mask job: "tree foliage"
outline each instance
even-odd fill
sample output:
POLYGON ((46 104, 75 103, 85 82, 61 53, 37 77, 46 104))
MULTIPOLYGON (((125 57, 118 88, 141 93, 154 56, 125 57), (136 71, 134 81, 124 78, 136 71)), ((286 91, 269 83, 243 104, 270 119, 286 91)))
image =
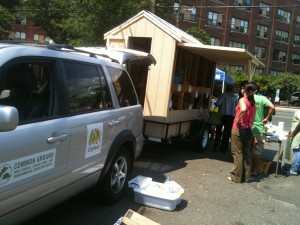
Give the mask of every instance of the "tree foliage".
POLYGON ((27 8, 29 8, 33 11, 28 15, 36 22, 36 24, 47 31, 50 38, 59 43, 66 43, 76 45, 96 45, 103 44, 103 34, 121 23, 122 23, 145 7, 149 7, 149 0, 146 1, 130 0, 125 1, 121 0, 71 0, 67 1, 55 0, 27 0, 25 3, 27 8))
POLYGON ((210 44, 210 37, 206 31, 200 28, 196 27, 190 27, 186 29, 186 32, 191 35, 195 38, 199 40, 201 43, 206 44, 210 44))
MULTIPOLYGON (((258 84, 260 88, 260 92, 273 98, 274 99, 276 92, 277 89, 280 89, 280 99, 283 100, 287 100, 291 93, 295 92, 300 90, 300 78, 299 74, 287 73, 281 73, 275 76, 269 75, 260 75, 254 74, 252 81, 258 84)), ((243 72, 229 72, 230 75, 233 79, 236 87, 239 87, 239 84, 243 81, 248 79, 247 75, 243 72)))
POLYGON ((0 36, 9 31, 12 23, 14 23, 15 19, 15 14, 13 13, 17 12, 14 10, 21 4, 21 0, 0 0, 0 16, 1 14, 0 21, 0 36))

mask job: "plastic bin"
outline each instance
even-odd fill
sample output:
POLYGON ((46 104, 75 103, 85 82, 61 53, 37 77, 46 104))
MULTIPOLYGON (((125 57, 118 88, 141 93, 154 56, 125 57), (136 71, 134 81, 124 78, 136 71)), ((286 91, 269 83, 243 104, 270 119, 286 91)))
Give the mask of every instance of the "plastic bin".
POLYGON ((144 189, 135 188, 134 191, 134 201, 140 204, 149 206, 165 210, 171 211, 175 209, 177 205, 181 202, 181 198, 180 197, 182 193, 172 193, 167 191, 164 183, 153 182, 144 189))

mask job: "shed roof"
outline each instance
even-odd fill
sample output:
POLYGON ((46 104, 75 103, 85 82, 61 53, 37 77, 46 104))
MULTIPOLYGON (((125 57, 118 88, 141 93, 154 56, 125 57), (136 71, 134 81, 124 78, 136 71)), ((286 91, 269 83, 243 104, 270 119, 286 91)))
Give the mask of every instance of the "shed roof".
POLYGON ((131 25, 137 21, 144 17, 163 30, 169 35, 177 41, 178 41, 177 45, 215 62, 219 63, 223 63, 237 65, 242 65, 246 66, 246 71, 248 74, 249 80, 251 80, 255 71, 255 68, 258 66, 264 67, 265 66, 262 62, 249 52, 245 49, 239 48, 216 46, 206 45, 202 43, 192 36, 164 20, 152 13, 144 10, 139 13, 125 22, 108 32, 104 34, 104 40, 117 33, 121 30, 131 25))
POLYGON ((179 43, 178 45, 191 51, 212 61, 231 64, 246 65, 248 65, 249 61, 257 66, 265 66, 262 62, 255 57, 249 52, 246 49, 230 47, 215 46, 207 45, 201 45, 186 43, 179 43))
POLYGON ((173 25, 164 20, 152 13, 144 10, 142 11, 126 21, 120 25, 104 34, 104 38, 105 40, 108 36, 113 35, 119 31, 130 25, 134 23, 138 20, 144 17, 160 28, 172 37, 179 42, 183 42, 196 44, 203 45, 202 43, 192 36, 173 25))

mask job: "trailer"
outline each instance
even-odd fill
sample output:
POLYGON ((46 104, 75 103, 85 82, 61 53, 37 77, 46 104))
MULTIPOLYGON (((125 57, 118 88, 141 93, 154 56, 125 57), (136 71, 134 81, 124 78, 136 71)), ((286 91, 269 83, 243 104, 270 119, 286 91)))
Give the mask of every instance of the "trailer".
POLYGON ((208 122, 210 105, 210 100, 214 84, 215 71, 217 63, 221 63, 245 66, 250 81, 257 66, 263 67, 265 65, 244 49, 225 47, 204 45, 193 37, 152 13, 145 11, 141 11, 140 13, 108 32, 104 34, 107 48, 126 49, 132 49, 145 52, 151 54, 155 59, 157 63, 145 67, 145 64, 136 62, 127 62, 126 64, 137 92, 139 100, 144 110, 144 127, 143 132, 144 136, 147 140, 159 142, 170 142, 176 139, 183 137, 193 140, 202 151, 207 145, 210 131, 208 122))

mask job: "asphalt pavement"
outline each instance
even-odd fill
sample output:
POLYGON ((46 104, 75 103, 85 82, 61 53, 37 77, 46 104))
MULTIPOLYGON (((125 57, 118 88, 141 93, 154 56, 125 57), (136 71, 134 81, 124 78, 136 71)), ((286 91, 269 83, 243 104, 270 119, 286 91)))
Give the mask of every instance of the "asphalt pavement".
POLYGON ((286 225, 300 224, 300 194, 299 190, 300 184, 300 176, 295 177, 287 176, 281 174, 281 168, 279 162, 278 173, 276 174, 278 143, 266 143, 265 148, 264 158, 272 162, 267 174, 256 177, 249 183, 236 184, 226 179, 232 167, 232 158, 230 152, 225 153, 215 152, 210 148, 203 153, 196 152, 188 143, 179 143, 176 145, 165 145, 153 143, 146 144, 142 155, 137 162, 133 175, 142 175, 152 177, 155 181, 164 182, 165 176, 169 176, 178 183, 186 190, 182 197, 182 201, 174 211, 170 212, 149 207, 141 207, 140 212, 145 216, 160 224, 184 225, 217 224, 247 225, 254 224, 288 224, 286 225))
MULTIPOLYGON (((133 190, 129 189, 122 201, 112 206, 100 205, 94 196, 94 190, 85 192, 35 218, 23 225, 113 225, 129 208, 162 225, 221 225, 225 224, 232 225, 300 225, 300 176, 286 176, 281 173, 280 163, 276 175, 277 157, 279 144, 274 142, 266 143, 265 147, 264 158, 272 162, 267 174, 252 178, 252 182, 237 184, 226 179, 232 168, 232 157, 229 151, 225 153, 214 152, 211 143, 205 152, 199 153, 189 142, 180 142, 175 144, 145 143, 142 153, 135 164, 131 178, 140 175, 147 176, 158 182, 164 182, 167 175, 184 188, 184 193, 181 197, 181 202, 173 212, 142 205, 135 202, 133 190)), ((278 110, 292 110, 292 107, 277 107, 278 110)))

